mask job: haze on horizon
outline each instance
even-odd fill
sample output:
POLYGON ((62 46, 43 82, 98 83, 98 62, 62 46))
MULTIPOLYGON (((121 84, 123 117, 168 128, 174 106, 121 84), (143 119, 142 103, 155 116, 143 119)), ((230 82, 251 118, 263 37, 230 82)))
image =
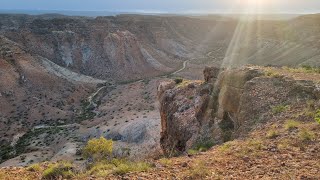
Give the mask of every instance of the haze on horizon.
POLYGON ((53 1, 49 0, 5 0, 1 5, 0 9, 5 10, 36 10, 59 11, 99 11, 122 12, 158 13, 244 13, 248 12, 251 13, 297 13, 301 14, 306 13, 316 13, 320 12, 320 0, 89 0, 57 0, 53 1))

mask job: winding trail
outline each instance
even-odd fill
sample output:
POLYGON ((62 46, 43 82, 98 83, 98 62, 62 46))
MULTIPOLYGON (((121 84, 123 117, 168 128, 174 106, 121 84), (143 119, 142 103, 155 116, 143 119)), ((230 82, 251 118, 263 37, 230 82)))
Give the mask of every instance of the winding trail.
POLYGON ((176 74, 184 70, 185 69, 187 64, 189 60, 187 60, 183 62, 183 67, 176 71, 171 74, 172 75, 176 74))
POLYGON ((94 98, 98 95, 99 92, 106 88, 107 88, 107 86, 103 86, 99 88, 98 87, 97 91, 96 91, 88 97, 88 102, 91 104, 88 106, 93 105, 95 109, 98 105, 94 102, 94 98))

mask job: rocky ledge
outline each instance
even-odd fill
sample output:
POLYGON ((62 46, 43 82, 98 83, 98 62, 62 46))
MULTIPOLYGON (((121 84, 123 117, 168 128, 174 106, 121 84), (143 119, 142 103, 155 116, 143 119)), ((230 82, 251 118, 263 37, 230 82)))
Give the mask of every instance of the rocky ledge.
POLYGON ((181 83, 177 81, 168 81, 161 83, 158 89, 158 96, 160 103, 160 109, 162 129, 161 136, 161 146, 166 155, 172 155, 179 154, 200 144, 208 143, 215 144, 219 144, 237 138, 244 137, 252 129, 261 123, 265 123, 274 116, 276 110, 281 107, 285 108, 291 105, 306 104, 307 101, 315 100, 320 97, 320 92, 318 87, 315 82, 286 76, 278 75, 273 75, 267 72, 266 68, 247 66, 239 69, 222 70, 214 67, 207 67, 204 71, 204 82, 183 80, 181 83))

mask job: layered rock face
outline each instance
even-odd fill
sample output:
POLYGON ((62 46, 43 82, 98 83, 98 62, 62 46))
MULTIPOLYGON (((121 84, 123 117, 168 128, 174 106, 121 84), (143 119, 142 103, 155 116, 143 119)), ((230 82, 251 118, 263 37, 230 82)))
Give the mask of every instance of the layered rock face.
POLYGON ((316 85, 308 81, 300 81, 289 78, 279 77, 272 77, 266 76, 263 70, 253 67, 246 67, 241 69, 221 70, 214 68, 206 68, 204 72, 206 82, 187 82, 177 85, 173 82, 170 83, 166 82, 159 86, 159 94, 162 129, 161 140, 161 145, 165 153, 169 155, 176 153, 180 153, 195 146, 200 143, 210 142, 215 144, 224 142, 239 137, 244 136, 258 123, 265 122, 273 117, 272 107, 288 105, 319 98, 320 92, 316 85))

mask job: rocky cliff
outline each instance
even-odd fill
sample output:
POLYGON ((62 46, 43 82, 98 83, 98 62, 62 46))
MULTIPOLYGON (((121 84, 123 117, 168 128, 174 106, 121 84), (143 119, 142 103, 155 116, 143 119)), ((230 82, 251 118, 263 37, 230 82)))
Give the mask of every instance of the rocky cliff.
POLYGON ((161 145, 165 153, 169 155, 183 152, 200 144, 210 142, 213 144, 217 144, 228 141, 232 139, 244 136, 260 123, 265 123, 269 120, 275 117, 277 109, 285 109, 291 106, 297 106, 300 104, 306 104, 307 101, 315 100, 320 97, 320 93, 318 85, 311 81, 299 80, 292 78, 279 75, 275 76, 268 76, 265 69, 257 67, 247 67, 239 69, 220 70, 216 68, 207 68, 204 70, 205 82, 200 82, 184 81, 178 84, 174 82, 165 82, 160 85, 158 89, 158 94, 160 102, 160 108, 162 128, 161 139, 161 145))

